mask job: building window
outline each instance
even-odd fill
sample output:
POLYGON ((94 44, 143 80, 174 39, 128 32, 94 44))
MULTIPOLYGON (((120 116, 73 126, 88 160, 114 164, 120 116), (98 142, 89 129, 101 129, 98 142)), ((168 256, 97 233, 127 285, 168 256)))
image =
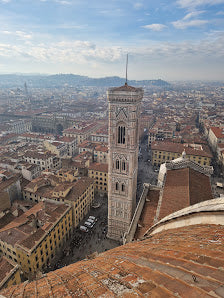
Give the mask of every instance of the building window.
POLYGON ((126 169, 126 165, 125 161, 122 161, 122 170, 125 171, 126 169))
POLYGON ((118 126, 118 143, 121 144, 125 144, 125 127, 123 126, 118 126))
POLYGON ((118 182, 116 182, 116 190, 120 189, 119 188, 118 182))
POLYGON ((126 191, 125 190, 125 186, 126 185, 122 184, 122 192, 126 191))

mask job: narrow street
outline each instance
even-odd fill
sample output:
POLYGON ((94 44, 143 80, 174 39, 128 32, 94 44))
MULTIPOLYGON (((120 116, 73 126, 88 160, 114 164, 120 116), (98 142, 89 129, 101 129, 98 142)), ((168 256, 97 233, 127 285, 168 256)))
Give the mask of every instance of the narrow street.
POLYGON ((89 213, 82 221, 79 225, 73 232, 73 236, 71 240, 65 244, 64 251, 61 255, 56 257, 54 265, 48 267, 45 271, 46 272, 57 269, 86 258, 90 258, 94 255, 111 249, 120 245, 120 243, 116 241, 106 238, 107 230, 107 221, 108 199, 104 196, 96 195, 94 202, 101 205, 97 208, 92 207, 89 213), (84 224, 84 222, 88 219, 89 215, 95 216, 97 220, 96 223, 92 229, 89 229, 89 232, 84 232, 80 231, 79 226, 84 224))

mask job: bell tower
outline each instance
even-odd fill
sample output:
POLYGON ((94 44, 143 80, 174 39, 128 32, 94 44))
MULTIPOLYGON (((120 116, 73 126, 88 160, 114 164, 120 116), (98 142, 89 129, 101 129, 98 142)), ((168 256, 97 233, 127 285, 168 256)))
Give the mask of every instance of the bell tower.
POLYGON ((108 238, 121 241, 124 234, 129 228, 136 205, 136 193, 137 183, 138 161, 139 137, 139 125, 140 107, 143 94, 143 90, 140 88, 131 87, 126 82, 124 86, 109 89, 107 93, 109 104, 109 150, 108 193, 108 238))

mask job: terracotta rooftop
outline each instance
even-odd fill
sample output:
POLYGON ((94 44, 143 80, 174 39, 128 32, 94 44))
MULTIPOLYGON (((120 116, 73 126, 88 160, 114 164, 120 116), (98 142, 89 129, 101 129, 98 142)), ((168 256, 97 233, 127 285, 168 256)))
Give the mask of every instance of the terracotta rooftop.
POLYGON ((94 179, 87 177, 83 177, 81 178, 72 185, 74 185, 72 189, 68 195, 66 196, 66 200, 72 201, 76 201, 90 186, 90 185, 94 183, 94 179))
POLYGON ((0 185, 0 190, 4 190, 12 184, 16 183, 20 178, 20 174, 14 174, 13 177, 10 178, 6 180, 1 182, 0 185))
POLYGON ((52 157, 56 156, 56 155, 49 152, 49 151, 42 153, 41 153, 37 151, 26 151, 24 154, 25 159, 26 157, 31 158, 36 158, 41 160, 45 160, 52 157))
POLYGON ((224 280, 224 252, 223 248, 224 226, 216 225, 196 225, 166 231, 156 234, 144 240, 130 243, 101 254, 93 260, 83 261, 79 262, 49 273, 40 279, 30 283, 25 283, 5 289, 0 293, 5 297, 128 297, 223 297, 224 290, 223 286, 224 280))
POLYGON ((57 139, 61 142, 67 142, 65 143, 69 142, 68 143, 75 141, 75 138, 64 136, 61 137, 57 139))
POLYGON ((115 87, 110 89, 112 91, 128 91, 137 92, 135 91, 141 90, 141 88, 137 88, 130 86, 126 83, 125 84, 125 85, 119 87, 115 87))
POLYGON ((108 164, 94 163, 89 166, 89 170, 92 170, 102 172, 108 173, 108 164))
POLYGON ((1 229, 8 224, 13 220, 15 219, 15 216, 10 212, 9 212, 5 214, 3 214, 5 215, 0 218, 0 229, 1 229))
POLYGON ((156 214, 157 207, 159 199, 160 192, 159 188, 158 190, 153 190, 149 189, 145 203, 142 211, 141 216, 138 222, 138 226, 135 233, 134 239, 142 239, 146 231, 152 226, 154 222, 154 218, 156 214))
POLYGON ((185 144, 176 143, 163 141, 156 141, 152 143, 151 148, 153 150, 163 151, 172 152, 176 152, 181 154, 185 149, 186 154, 188 155, 192 155, 208 157, 212 157, 212 155, 208 150, 195 149, 185 144))
POLYGON ((4 279, 10 272, 14 267, 12 263, 8 260, 7 259, 7 258, 3 256, 3 257, 0 258, 0 284, 4 279))
POLYGON ((108 149, 109 151, 107 144, 106 146, 104 145, 98 145, 97 147, 96 145, 95 151, 108 152, 108 149))
POLYGON ((18 217, 15 217, 11 222, 4 226, 0 230, 0 239, 14 246, 15 244, 20 246, 27 250, 29 250, 42 236, 47 231, 45 226, 44 232, 41 228, 37 229, 31 224, 32 220, 36 218, 38 220, 44 224, 48 224, 48 228, 50 229, 50 224, 54 223, 62 216, 65 211, 72 208, 62 203, 45 201, 46 202, 40 202, 36 204, 31 208, 18 217))
POLYGON ((217 138, 219 138, 224 139, 224 127, 211 127, 212 132, 214 133, 217 138))
POLYGON ((213 198, 212 193, 209 177, 201 173, 190 168, 185 168, 181 169, 173 170, 168 170, 167 173, 165 182, 160 210, 158 220, 172 213, 181 209, 200 202, 212 199, 213 198))

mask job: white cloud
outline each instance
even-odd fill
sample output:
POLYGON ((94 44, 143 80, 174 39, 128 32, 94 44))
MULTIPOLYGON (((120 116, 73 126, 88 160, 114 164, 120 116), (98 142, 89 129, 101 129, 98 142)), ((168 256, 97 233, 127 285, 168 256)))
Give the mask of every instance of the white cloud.
POLYGON ((157 23, 153 24, 142 26, 143 28, 148 29, 154 31, 161 31, 166 28, 166 26, 162 24, 155 24, 157 23))
MULTIPOLYGON (((176 59, 178 56, 182 59, 187 56, 196 55, 203 57, 209 54, 214 55, 214 57, 224 56, 224 34, 219 33, 216 38, 208 38, 200 42, 186 42, 178 43, 164 42, 152 43, 148 46, 135 47, 103 46, 98 45, 89 41, 82 41, 78 40, 72 41, 63 41, 55 43, 43 44, 45 43, 33 44, 26 46, 22 43, 19 45, 13 47, 17 55, 22 53, 39 61, 48 61, 48 59, 53 62, 61 61, 74 62, 83 62, 88 63, 89 60, 97 61, 112 62, 118 61, 128 52, 132 55, 140 55, 164 58, 165 57, 169 57, 176 59)), ((11 54, 12 45, 8 44, 0 44, 0 45, 6 52, 10 49, 11 54)))
POLYGON ((215 14, 217 15, 224 15, 224 11, 220 11, 215 14))
POLYGON ((31 39, 32 37, 32 35, 24 32, 22 31, 17 31, 16 30, 15 35, 22 39, 31 39))
POLYGON ((196 17, 201 14, 205 12, 206 11, 194 11, 189 13, 182 19, 185 20, 186 20, 196 17))
POLYGON ((143 3, 139 2, 136 2, 134 5, 134 9, 136 9, 137 10, 142 8, 143 7, 143 3))
MULTIPOLYGON (((71 5, 72 3, 72 1, 62 0, 52 0, 52 1, 62 5, 71 5)), ((51 0, 49 0, 40 0, 40 2, 47 2, 51 0)))
POLYGON ((71 5, 72 3, 72 2, 64 0, 56 0, 56 2, 62 5, 71 5))
POLYGON ((177 0, 177 3, 180 7, 185 8, 193 8, 204 5, 213 5, 220 4, 224 3, 224 0, 177 0))
POLYGON ((4 31, 0 31, 0 33, 7 35, 10 35, 15 36, 22 40, 28 40, 32 38, 32 34, 31 33, 27 33, 23 31, 20 31, 18 30, 14 32, 15 31, 11 31, 3 30, 4 31))
MULTIPOLYGON (((133 69, 133 75, 140 80, 143 76, 143 72, 145 78, 153 76, 153 70, 159 74, 166 73, 168 77, 172 73, 174 79, 176 73, 176 78, 181 79, 180 73, 182 77, 187 70, 200 80, 200 74, 212 77, 220 75, 223 69, 224 53, 224 33, 219 32, 212 35, 203 40, 197 42, 189 41, 177 43, 173 42, 148 42, 148 44, 139 46, 119 46, 101 45, 88 41, 82 41, 78 40, 68 41, 41 43, 35 44, 32 39, 28 45, 21 41, 19 45, 11 44, 0 44, 0 63, 5 65, 5 69, 13 69, 17 70, 14 65, 24 65, 27 72, 34 72, 38 70, 40 72, 66 72, 85 73, 92 76, 113 75, 120 75, 122 61, 124 61, 127 51, 130 56, 130 70, 133 69), (203 67, 204 70, 200 72, 203 67)), ((223 75, 219 79, 224 79, 223 75)))
POLYGON ((0 32, 7 35, 11 35, 11 32, 6 30, 0 32))
POLYGON ((4 3, 8 3, 12 1, 10 0, 0 0, 0 2, 4 3))
POLYGON ((189 13, 180 20, 179 20, 172 22, 173 26, 178 29, 185 29, 189 27, 199 27, 204 25, 209 22, 207 20, 195 19, 193 19, 203 13, 205 12, 203 11, 194 11, 189 13))
POLYGON ((191 20, 187 21, 183 20, 180 20, 172 22, 173 26, 178 29, 185 29, 189 27, 199 27, 204 25, 209 22, 206 20, 191 20))

